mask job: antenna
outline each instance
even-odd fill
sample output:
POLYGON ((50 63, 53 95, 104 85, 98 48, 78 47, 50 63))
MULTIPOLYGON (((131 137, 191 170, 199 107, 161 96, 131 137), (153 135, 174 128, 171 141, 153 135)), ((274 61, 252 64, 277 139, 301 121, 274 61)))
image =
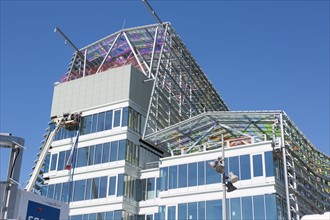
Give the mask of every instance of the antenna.
POLYGON ((142 0, 142 2, 144 2, 147 7, 150 11, 151 13, 159 24, 163 24, 163 23, 158 16, 151 6, 148 2, 147 0, 142 0))
MULTIPOLYGON (((65 42, 65 43, 69 43, 69 44, 77 54, 82 60, 85 60, 85 57, 81 52, 70 40, 60 29, 59 27, 55 27, 54 32, 57 32, 58 33, 64 38, 65 42)), ((88 67, 92 67, 92 66, 88 60, 86 60, 86 65, 87 63, 88 67)))

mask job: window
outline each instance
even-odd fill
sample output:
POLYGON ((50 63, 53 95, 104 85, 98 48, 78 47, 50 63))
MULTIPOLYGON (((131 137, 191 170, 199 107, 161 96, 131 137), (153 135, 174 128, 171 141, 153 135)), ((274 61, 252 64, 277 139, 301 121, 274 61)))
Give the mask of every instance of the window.
POLYGON ((169 189, 173 189, 177 188, 177 166, 173 166, 169 167, 169 189))
POLYGON ((234 156, 236 157, 230 157, 229 160, 229 170, 230 168, 229 172, 233 172, 234 174, 238 176, 239 174, 239 160, 238 156, 234 156))
POLYGON ((57 170, 64 170, 65 166, 65 153, 67 152, 63 151, 59 153, 59 157, 58 166, 57 170))
POLYGON ((126 108, 123 108, 122 113, 122 127, 123 127, 127 126, 128 122, 128 107, 124 107, 126 108))
POLYGON ((102 159, 102 163, 110 162, 109 161, 110 149, 110 143, 104 143, 103 146, 102 159))
POLYGON ((56 185, 49 185, 48 188, 48 192, 47 197, 53 199, 54 195, 54 186, 56 185))
POLYGON ((178 219, 187 219, 187 204, 178 204, 178 219))
POLYGON ((51 163, 51 164, 50 170, 53 171, 51 170, 56 170, 57 160, 57 158, 58 154, 52 154, 51 163))
POLYGON ((69 184, 70 184, 69 182, 65 182, 65 184, 64 182, 62 188, 61 201, 64 202, 68 202, 69 200, 69 184))
POLYGON ((97 131, 103 131, 105 127, 105 112, 100 113, 98 114, 98 118, 97 131))
POLYGON ((231 219, 234 220, 240 220, 241 218, 241 211, 240 202, 240 198, 232 198, 231 200, 230 198, 230 203, 231 213, 230 211, 231 219))
POLYGON ((197 184, 197 163, 189 163, 188 166, 188 186, 196 186, 197 184))
POLYGON ((276 195, 274 194, 269 194, 265 195, 266 212, 266 219, 277 219, 277 210, 275 209, 276 205, 276 195))
POLYGON ((113 161, 117 161, 117 157, 118 145, 118 141, 113 141, 115 142, 111 142, 111 148, 110 159, 111 163, 113 161))
POLYGON ((77 157, 77 167, 87 166, 88 154, 88 147, 84 147, 82 148, 78 148, 77 157))
POLYGON ((187 187, 187 164, 183 164, 179 165, 179 184, 178 182, 179 186, 178 186, 179 188, 186 187, 187 187))
MULTIPOLYGON (((254 219, 265 219, 265 215, 264 200, 264 196, 262 195, 258 196, 253 196, 253 200, 254 214, 254 219)), ((276 208, 274 207, 273 207, 274 209, 276 208)))
POLYGON ((99 164, 101 163, 102 155, 102 144, 99 144, 95 146, 95 155, 94 164, 99 164))
POLYGON ((93 114, 92 119, 92 126, 91 133, 93 133, 97 131, 97 118, 98 114, 93 114))
POLYGON ((126 149, 126 140, 120 140, 119 143, 118 159, 119 160, 123 160, 125 159, 126 149))
MULTIPOLYGON (((251 179, 250 162, 250 155, 243 155, 241 156, 240 157, 240 180, 244 180, 251 179)), ((235 175, 237 175, 236 173, 235 175)))
POLYGON ((92 122, 92 115, 88 115, 90 116, 86 116, 82 118, 82 124, 81 135, 88 134, 91 132, 92 122))
POLYGON ((99 198, 99 188, 100 178, 92 178, 94 179, 90 179, 92 180, 91 193, 91 199, 95 199, 99 198))
POLYGON ((204 173, 205 167, 205 163, 203 160, 202 162, 198 162, 198 185, 205 185, 205 171, 204 173))
POLYGON ((263 172, 262 159, 262 155, 260 154, 258 155, 253 155, 253 175, 254 177, 263 176, 263 172))
POLYGON ((120 118, 121 110, 118 110, 114 111, 114 120, 113 127, 119 127, 120 125, 120 118))
POLYGON ((55 185, 54 199, 60 201, 62 184, 60 183, 55 185))
POLYGON ((86 180, 78 180, 80 181, 75 181, 74 184, 74 190, 73 201, 79 201, 84 200, 84 195, 86 184, 86 180))
POLYGON ((188 203, 188 219, 191 220, 197 220, 197 202, 192 202, 194 203, 188 203))
POLYGON ((164 191, 168 189, 168 167, 165 167, 160 169, 161 185, 161 190, 164 191))
POLYGON ((118 176, 117 191, 117 196, 123 196, 123 192, 124 180, 124 174, 119 174, 118 176))
POLYGON ((47 153, 44 164, 44 172, 46 172, 46 174, 49 170, 50 160, 51 154, 47 153))
POLYGON ((99 190, 100 188, 99 194, 99 198, 103 198, 106 197, 107 185, 107 181, 108 177, 104 176, 105 177, 101 177, 100 180, 100 186, 99 190))
POLYGON ((209 201, 206 201, 206 219, 210 220, 214 220, 219 219, 219 217, 220 215, 222 219, 222 205, 221 200, 213 200, 209 201))
POLYGON ((205 213, 206 215, 205 210, 206 212, 205 205, 205 201, 201 201, 203 202, 198 202, 198 219, 201 220, 205 220, 205 213))
POLYGON ((167 219, 170 220, 176 220, 176 206, 169 206, 168 208, 167 219))
POLYGON ((252 197, 250 196, 248 197, 242 197, 242 219, 253 219, 252 208, 252 197))
POLYGON ((272 151, 268 151, 270 152, 265 152, 265 156, 266 172, 266 177, 274 176, 274 171, 273 156, 272 151))
POLYGON ((111 195, 115 195, 116 187, 116 176, 112 176, 111 178, 110 176, 109 183, 109 188, 108 195, 113 196, 111 195))
POLYGON ((220 183, 221 177, 217 172, 208 165, 208 162, 213 162, 211 161, 206 161, 207 164, 206 169, 206 184, 209 184, 220 183))
POLYGON ((155 178, 148 178, 147 181, 147 199, 152 199, 154 198, 155 184, 155 178))
POLYGON ((112 127, 112 111, 107 111, 105 114, 105 130, 110 130, 112 127))
POLYGON ((92 183, 92 179, 87 179, 86 187, 85 200, 90 200, 91 198, 91 191, 92 183))
POLYGON ((90 146, 89 149, 89 156, 88 165, 93 165, 94 163, 94 159, 95 147, 94 146, 90 146))

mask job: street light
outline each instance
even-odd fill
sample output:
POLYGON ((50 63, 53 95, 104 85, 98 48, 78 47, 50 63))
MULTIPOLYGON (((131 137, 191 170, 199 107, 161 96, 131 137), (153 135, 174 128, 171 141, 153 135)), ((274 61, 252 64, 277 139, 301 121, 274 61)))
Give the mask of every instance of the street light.
POLYGON ((227 192, 231 192, 237 189, 233 184, 239 180, 238 176, 233 173, 234 172, 229 172, 228 176, 226 176, 226 170, 224 162, 225 160, 224 143, 223 134, 221 135, 222 143, 222 157, 218 157, 217 160, 208 163, 210 167, 214 169, 217 173, 222 174, 222 190, 223 194, 222 203, 222 219, 224 220, 227 218, 226 211, 226 186, 227 188, 227 192))

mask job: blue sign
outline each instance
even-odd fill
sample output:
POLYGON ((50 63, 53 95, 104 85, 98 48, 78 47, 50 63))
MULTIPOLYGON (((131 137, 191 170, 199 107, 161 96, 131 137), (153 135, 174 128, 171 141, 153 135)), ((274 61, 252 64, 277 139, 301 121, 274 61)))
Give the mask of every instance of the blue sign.
POLYGON ((54 208, 46 205, 31 201, 29 201, 28 204, 26 219, 27 220, 59 220, 60 218, 60 209, 54 208))

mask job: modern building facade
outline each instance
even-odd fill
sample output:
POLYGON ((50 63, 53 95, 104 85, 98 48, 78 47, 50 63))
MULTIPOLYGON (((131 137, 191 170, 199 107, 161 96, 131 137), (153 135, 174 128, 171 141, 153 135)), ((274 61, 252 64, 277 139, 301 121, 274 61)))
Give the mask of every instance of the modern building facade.
MULTIPOLYGON (((283 111, 231 112, 183 43, 169 22, 165 23, 121 30, 78 51, 74 54, 67 73, 60 82, 55 84, 51 114, 51 118, 68 113, 80 113, 82 118, 78 132, 61 128, 54 139, 35 187, 35 192, 70 204, 70 219, 221 219, 222 207, 222 197, 221 176, 207 164, 219 157, 223 146, 226 154, 225 161, 226 173, 232 172, 239 177, 236 190, 227 194, 227 219, 298 219, 305 214, 322 213, 330 209, 330 157, 318 151, 283 111), (71 149, 75 147, 71 170, 66 170, 66 164, 71 154, 71 149)), ((51 123, 48 131, 52 130, 51 123)))

